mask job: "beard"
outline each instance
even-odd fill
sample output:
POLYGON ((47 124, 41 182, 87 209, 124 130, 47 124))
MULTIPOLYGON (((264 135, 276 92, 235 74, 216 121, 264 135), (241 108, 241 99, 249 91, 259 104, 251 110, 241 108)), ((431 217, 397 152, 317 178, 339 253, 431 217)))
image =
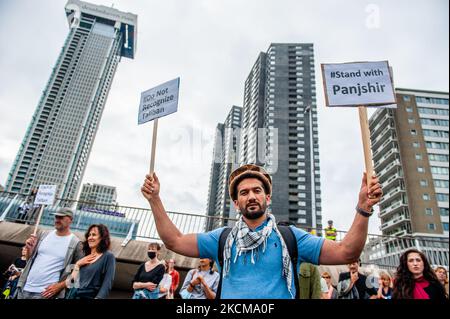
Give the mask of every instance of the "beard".
POLYGON ((241 209, 241 211, 244 217, 250 220, 254 220, 259 218, 265 214, 267 206, 264 202, 262 206, 260 204, 260 207, 261 209, 254 211, 249 211, 247 208, 241 209))

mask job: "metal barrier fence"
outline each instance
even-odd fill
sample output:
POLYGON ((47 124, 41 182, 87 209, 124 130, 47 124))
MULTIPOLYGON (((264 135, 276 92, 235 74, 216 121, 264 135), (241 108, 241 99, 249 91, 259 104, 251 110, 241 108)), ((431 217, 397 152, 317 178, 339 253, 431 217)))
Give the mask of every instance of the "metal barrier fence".
MULTIPOLYGON (((75 217, 71 228, 75 230, 84 231, 93 223, 103 223, 109 227, 111 235, 124 238, 123 245, 127 244, 132 239, 145 241, 160 240, 154 219, 150 209, 122 206, 113 206, 109 204, 102 204, 64 199, 57 199, 55 205, 45 208, 44 215, 41 221, 42 226, 53 227, 53 219, 51 215, 58 207, 72 207, 75 211, 75 217)), ((417 248, 425 253, 430 262, 434 266, 444 266, 448 271, 449 259, 449 238, 421 237, 410 237, 406 236, 398 237, 369 234, 361 259, 362 264, 374 264, 381 268, 394 270, 398 265, 400 255, 409 248, 417 248)), ((36 209, 32 206, 33 198, 22 194, 0 192, 0 221, 4 220, 34 225, 37 217, 36 209)), ((210 229, 234 224, 235 219, 175 212, 168 212, 168 216, 182 233, 198 233, 210 229)), ((347 231, 337 231, 336 241, 341 241, 346 235, 347 231)), ((323 229, 315 229, 316 235, 325 236, 323 229)))

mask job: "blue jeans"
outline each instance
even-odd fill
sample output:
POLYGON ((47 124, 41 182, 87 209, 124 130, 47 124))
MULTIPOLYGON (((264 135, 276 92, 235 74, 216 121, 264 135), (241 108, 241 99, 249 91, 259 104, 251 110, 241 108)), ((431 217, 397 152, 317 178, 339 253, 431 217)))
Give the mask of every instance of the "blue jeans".
POLYGON ((159 289, 160 288, 157 288, 153 291, 151 291, 147 289, 136 289, 133 294, 132 299, 158 299, 159 289))

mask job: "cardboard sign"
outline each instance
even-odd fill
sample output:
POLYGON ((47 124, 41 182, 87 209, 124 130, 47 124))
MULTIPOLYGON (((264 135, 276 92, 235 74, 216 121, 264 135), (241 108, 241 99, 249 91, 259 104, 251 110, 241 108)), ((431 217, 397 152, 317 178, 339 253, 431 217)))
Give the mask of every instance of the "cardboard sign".
POLYGON ((52 205, 54 204, 54 200, 56 195, 57 185, 40 185, 37 193, 35 199, 34 204, 39 205, 52 205))
POLYGON ((393 85, 391 71, 387 61, 381 61, 377 62, 358 62, 335 64, 321 64, 324 83, 326 105, 331 107, 336 106, 382 106, 396 104, 396 100, 393 85))
POLYGON ((175 79, 167 82, 141 93, 141 97, 139 109, 138 124, 142 124, 164 116, 168 115, 177 111, 178 103, 180 77, 175 79))

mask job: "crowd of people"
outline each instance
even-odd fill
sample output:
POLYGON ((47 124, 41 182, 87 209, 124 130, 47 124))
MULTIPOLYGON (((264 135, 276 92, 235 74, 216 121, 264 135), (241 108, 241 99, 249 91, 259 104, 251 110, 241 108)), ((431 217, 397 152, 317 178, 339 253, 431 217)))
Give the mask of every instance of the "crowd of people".
MULTIPOLYGON (((367 237, 368 221, 373 212, 372 207, 380 201, 383 193, 376 175, 368 183, 367 176, 363 175, 352 226, 341 242, 336 240, 337 233, 330 220, 325 238, 313 235, 286 222, 277 223, 273 214, 267 209, 272 196, 272 182, 269 174, 257 165, 243 165, 230 175, 229 194, 240 217, 233 227, 223 227, 206 233, 192 234, 182 234, 168 217, 160 196, 160 183, 157 174, 147 175, 141 190, 151 207, 159 235, 166 248, 181 255, 200 259, 198 267, 188 272, 180 288, 179 296, 184 299, 298 299, 448 299, 448 285, 447 270, 442 267, 433 270, 424 254, 418 250, 411 249, 403 253, 393 279, 387 272, 382 272, 375 281, 361 272, 359 258, 367 237), (348 272, 340 273, 337 285, 333 287, 331 275, 327 272, 319 273, 318 265, 342 265, 348 265, 348 272)), ((108 228, 101 224, 90 225, 82 241, 70 231, 74 211, 69 208, 59 208, 55 214, 54 230, 41 232, 28 238, 22 251, 22 257, 15 261, 8 274, 8 296, 20 299, 44 299, 55 298, 78 299, 107 299, 112 289, 116 268, 115 255, 110 251, 111 240, 108 228)), ((130 286, 133 290, 132 299, 174 299, 180 280, 180 275, 175 268, 175 260, 160 260, 161 245, 157 242, 148 244, 147 253, 148 260, 139 266, 130 286)))

